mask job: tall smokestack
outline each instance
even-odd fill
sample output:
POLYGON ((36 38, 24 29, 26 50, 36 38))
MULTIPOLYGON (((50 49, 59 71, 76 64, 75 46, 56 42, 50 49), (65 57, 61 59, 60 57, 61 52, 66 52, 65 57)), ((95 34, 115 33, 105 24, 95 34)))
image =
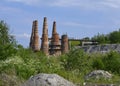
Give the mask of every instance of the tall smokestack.
POLYGON ((32 26, 32 30, 31 34, 29 47, 32 49, 33 49, 33 41, 34 37, 33 39, 34 35, 34 20, 32 26))
POLYGON ((57 33, 56 28, 56 22, 54 20, 53 25, 53 27, 52 34, 56 34, 57 33))
POLYGON ((47 34, 48 36, 48 28, 47 21, 47 17, 44 17, 43 26, 43 34, 47 34))
POLYGON ((33 33, 34 31, 33 42, 33 50, 35 51, 39 51, 40 49, 39 39, 38 28, 38 21, 36 19, 34 22, 34 28, 33 33))
POLYGON ((43 27, 42 40, 41 47, 41 51, 45 53, 47 56, 49 54, 49 50, 48 41, 48 31, 47 18, 45 17, 44 16, 43 27))
POLYGON ((60 38, 58 32, 57 34, 56 26, 56 22, 54 20, 53 24, 52 37, 51 43, 54 45, 60 45, 60 39, 59 41, 60 38))
POLYGON ((59 35, 56 30, 56 22, 54 20, 53 25, 52 36, 50 48, 50 54, 53 55, 53 54, 56 55, 60 55, 61 53, 61 49, 59 48, 61 48, 59 35))
POLYGON ((62 35, 61 39, 62 37, 61 42, 61 52, 64 53, 68 53, 69 49, 68 38, 68 36, 66 35, 62 35))

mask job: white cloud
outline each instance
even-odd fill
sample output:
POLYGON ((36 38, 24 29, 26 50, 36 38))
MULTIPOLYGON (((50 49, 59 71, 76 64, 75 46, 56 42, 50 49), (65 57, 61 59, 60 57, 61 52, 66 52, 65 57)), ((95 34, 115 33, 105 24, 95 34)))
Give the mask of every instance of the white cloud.
POLYGON ((72 27, 85 28, 91 28, 89 29, 93 28, 97 28, 102 26, 88 24, 83 24, 75 22, 63 22, 59 25, 63 26, 72 27))
POLYGON ((7 0, 6 1, 13 2, 24 3, 22 4, 33 5, 37 4, 42 0, 7 0))
POLYGON ((21 10, 20 9, 8 6, 6 6, 0 5, 0 11, 3 12, 7 12, 5 13, 11 12, 11 13, 23 11, 21 10))
POLYGON ((120 8, 120 0, 104 0, 100 2, 100 5, 112 8, 120 8))
POLYGON ((105 9, 108 8, 106 9, 110 8, 111 9, 112 8, 117 9, 115 8, 120 8, 120 0, 49 0, 51 1, 47 0, 7 0, 5 1, 13 2, 17 2, 29 5, 40 6, 46 6, 61 7, 77 7, 79 9, 93 9, 91 10, 100 9, 105 9))
MULTIPOLYGON (((21 34, 10 34, 16 37, 17 38, 24 38, 29 39, 31 35, 32 34, 25 33, 21 34)), ((41 36, 40 34, 39 37, 41 36)))
POLYGON ((64 7, 75 6, 79 6, 81 1, 77 0, 54 0, 53 3, 50 3, 51 6, 57 6, 64 7))
POLYGON ((65 22, 63 23, 62 21, 61 25, 68 26, 74 26, 77 27, 82 25, 80 23, 70 22, 65 22))
POLYGON ((22 34, 12 34, 17 38, 28 38, 26 39, 30 38, 30 34, 24 33, 22 34))

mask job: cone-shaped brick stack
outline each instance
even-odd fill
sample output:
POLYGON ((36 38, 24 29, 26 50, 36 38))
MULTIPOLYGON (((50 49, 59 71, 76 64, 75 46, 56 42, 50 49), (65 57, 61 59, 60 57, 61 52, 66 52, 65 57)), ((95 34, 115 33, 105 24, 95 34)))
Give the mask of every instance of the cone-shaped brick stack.
POLYGON ((40 49, 39 39, 38 28, 38 21, 36 19, 34 22, 33 20, 32 31, 30 41, 30 48, 34 51, 39 51, 40 49))
POLYGON ((60 55, 61 53, 61 49, 60 45, 61 47, 60 43, 60 39, 59 35, 56 30, 56 22, 54 20, 53 25, 52 36, 51 41, 50 50, 50 54, 53 55, 53 54, 56 55, 60 55))
POLYGON ((60 39, 59 35, 56 30, 56 22, 54 20, 53 25, 52 36, 52 40, 51 41, 52 45, 60 45, 60 39))
POLYGON ((34 34, 33 47, 34 51, 39 51, 40 49, 39 39, 38 26, 38 21, 36 19, 34 22, 34 34))
POLYGON ((62 35, 61 39, 62 37, 61 42, 61 52, 64 53, 68 53, 69 49, 68 38, 68 36, 66 35, 62 35))
POLYGON ((57 33, 56 28, 56 22, 54 20, 53 25, 52 35, 57 33))
POLYGON ((33 20, 32 29, 32 33, 31 34, 29 47, 32 49, 33 49, 33 45, 34 33, 34 22, 33 20))
POLYGON ((48 30, 47 19, 48 18, 44 17, 43 27, 42 40, 41 47, 41 51, 45 53, 47 56, 49 54, 48 50, 49 52, 48 39, 48 30))

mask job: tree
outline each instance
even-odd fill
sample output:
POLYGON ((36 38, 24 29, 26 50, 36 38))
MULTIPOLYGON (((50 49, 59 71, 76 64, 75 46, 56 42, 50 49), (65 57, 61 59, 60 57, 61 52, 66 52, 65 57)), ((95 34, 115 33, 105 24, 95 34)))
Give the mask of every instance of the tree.
POLYGON ((80 70, 78 71, 86 73, 86 70, 91 69, 91 63, 89 63, 89 58, 87 54, 85 54, 85 52, 83 50, 79 49, 75 49, 71 50, 68 54, 67 53, 64 59, 63 61, 62 59, 63 65, 64 66, 66 70, 71 70, 69 71, 74 70, 80 70))
POLYGON ((109 38, 111 43, 120 43, 120 30, 118 31, 114 31, 110 33, 109 38))
POLYGON ((97 33, 99 34, 93 37, 92 38, 93 41, 96 41, 100 44, 105 44, 110 42, 109 38, 109 34, 106 35, 102 34, 101 34, 97 33))
POLYGON ((4 60, 5 59, 9 56, 11 56, 14 52, 15 54, 15 46, 16 42, 15 41, 14 36, 10 35, 8 26, 7 25, 4 21, 0 21, 0 60, 4 60))
POLYGON ((86 41, 90 41, 90 38, 88 37, 83 38, 82 40, 86 41))

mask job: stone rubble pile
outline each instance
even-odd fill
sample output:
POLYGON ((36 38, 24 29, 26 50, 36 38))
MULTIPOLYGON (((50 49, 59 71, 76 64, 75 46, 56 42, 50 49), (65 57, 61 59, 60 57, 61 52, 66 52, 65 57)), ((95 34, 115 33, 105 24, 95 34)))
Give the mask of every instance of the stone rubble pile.
POLYGON ((31 77, 28 81, 27 81, 21 86, 75 86, 73 83, 68 81, 61 77, 56 74, 41 74, 43 73, 36 75, 31 77))
POLYGON ((109 73, 109 72, 102 70, 96 70, 91 72, 85 76, 85 80, 94 79, 98 79, 102 78, 107 79, 111 79, 112 78, 112 74, 109 73))
POLYGON ((79 48, 84 50, 85 52, 90 53, 96 53, 101 52, 99 53, 104 53, 112 51, 116 51, 120 53, 120 44, 106 44, 104 45, 94 45, 82 46, 78 46, 75 48, 79 48))

